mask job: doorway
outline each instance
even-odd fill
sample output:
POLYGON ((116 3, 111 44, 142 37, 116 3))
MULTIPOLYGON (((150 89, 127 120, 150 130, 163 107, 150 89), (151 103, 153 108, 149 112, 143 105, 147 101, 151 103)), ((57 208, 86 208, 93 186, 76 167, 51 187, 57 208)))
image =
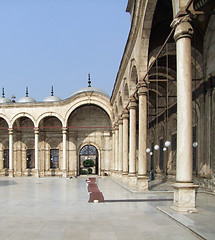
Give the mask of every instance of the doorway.
POLYGON ((85 146, 81 148, 79 156, 79 175, 95 174, 96 176, 98 173, 98 151, 96 147, 92 145, 85 145, 85 146))

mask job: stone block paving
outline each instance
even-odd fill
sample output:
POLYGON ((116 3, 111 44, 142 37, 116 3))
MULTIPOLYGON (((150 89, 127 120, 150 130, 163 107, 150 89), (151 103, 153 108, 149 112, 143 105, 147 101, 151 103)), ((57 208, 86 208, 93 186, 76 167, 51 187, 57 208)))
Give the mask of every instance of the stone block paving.
POLYGON ((86 178, 77 178, 67 179, 51 177, 49 178, 37 178, 29 177, 23 178, 10 178, 2 177, 0 180, 0 240, 89 240, 127 240, 176 239, 215 239, 214 220, 215 205, 214 196, 201 193, 197 199, 199 213, 186 215, 172 212, 170 207, 172 203, 170 200, 173 196, 172 192, 154 192, 137 193, 128 190, 114 181, 110 178, 97 178, 97 183, 104 196, 105 203, 88 203, 89 196, 86 184, 86 178), (193 232, 195 229, 199 231, 198 233, 201 237, 193 232), (187 221, 191 225, 181 224, 180 221, 185 223, 187 221), (158 201, 166 198, 167 201, 158 201), (192 225, 193 229, 188 228, 192 225), (182 216, 180 220, 178 216, 182 216))

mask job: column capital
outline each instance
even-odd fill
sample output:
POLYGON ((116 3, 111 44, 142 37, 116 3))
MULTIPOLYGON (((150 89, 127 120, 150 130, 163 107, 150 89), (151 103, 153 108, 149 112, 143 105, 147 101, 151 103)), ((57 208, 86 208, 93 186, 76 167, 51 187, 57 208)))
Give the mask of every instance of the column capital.
POLYGON ((171 27, 174 28, 175 28, 174 38, 175 40, 176 41, 181 38, 186 38, 184 37, 192 38, 193 34, 193 28, 191 24, 190 23, 192 20, 190 16, 191 15, 186 15, 182 17, 175 18, 171 24, 171 27))
POLYGON ((34 127, 34 134, 39 134, 39 128, 38 127, 34 127))
POLYGON ((14 134, 13 133, 13 128, 8 128, 9 134, 10 135, 14 134))
POLYGON ((128 119, 129 117, 129 113, 127 109, 123 109, 122 114, 122 119, 128 119))
POLYGON ((122 125, 123 124, 122 117, 120 117, 118 121, 118 125, 122 125))
POLYGON ((138 94, 139 96, 142 95, 147 95, 148 89, 147 83, 144 81, 139 81, 137 85, 138 90, 138 94))
POLYGON ((114 129, 117 130, 119 129, 119 125, 117 121, 114 125, 114 129))
POLYGON ((129 108, 128 106, 129 110, 132 109, 136 109, 137 105, 136 100, 134 97, 131 97, 129 100, 129 108))
POLYGON ((67 134, 67 127, 62 127, 62 134, 67 134))

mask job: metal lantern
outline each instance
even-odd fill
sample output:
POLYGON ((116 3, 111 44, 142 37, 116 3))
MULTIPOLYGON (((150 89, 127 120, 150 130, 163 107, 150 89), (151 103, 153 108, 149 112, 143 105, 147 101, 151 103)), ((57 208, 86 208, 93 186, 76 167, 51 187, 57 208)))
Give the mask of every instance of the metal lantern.
POLYGON ((147 148, 146 151, 148 153, 152 152, 151 151, 150 148, 147 148))
POLYGON ((171 144, 171 142, 167 140, 164 145, 166 146, 164 147, 169 147, 171 144))
POLYGON ((159 150, 159 145, 156 144, 154 147, 155 150, 159 150))

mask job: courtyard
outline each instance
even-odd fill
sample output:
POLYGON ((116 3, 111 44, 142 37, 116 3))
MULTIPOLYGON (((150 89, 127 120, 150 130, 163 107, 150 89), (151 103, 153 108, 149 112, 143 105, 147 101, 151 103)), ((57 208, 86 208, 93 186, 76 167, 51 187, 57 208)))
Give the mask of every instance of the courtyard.
POLYGON ((0 240, 65 240, 69 239, 78 240, 121 240, 174 239, 214 239, 215 235, 214 223, 215 221, 215 203, 213 194, 205 193, 200 190, 197 196, 197 208, 200 213, 186 214, 177 213, 171 210, 173 195, 170 184, 164 183, 151 184, 151 190, 148 192, 138 192, 127 188, 108 177, 98 177, 97 182, 99 189, 104 194, 105 203, 88 203, 89 196, 86 186, 86 177, 72 178, 59 178, 55 177, 43 178, 30 177, 14 178, 2 177, 0 180, 0 214, 1 218, 0 223, 0 240))

